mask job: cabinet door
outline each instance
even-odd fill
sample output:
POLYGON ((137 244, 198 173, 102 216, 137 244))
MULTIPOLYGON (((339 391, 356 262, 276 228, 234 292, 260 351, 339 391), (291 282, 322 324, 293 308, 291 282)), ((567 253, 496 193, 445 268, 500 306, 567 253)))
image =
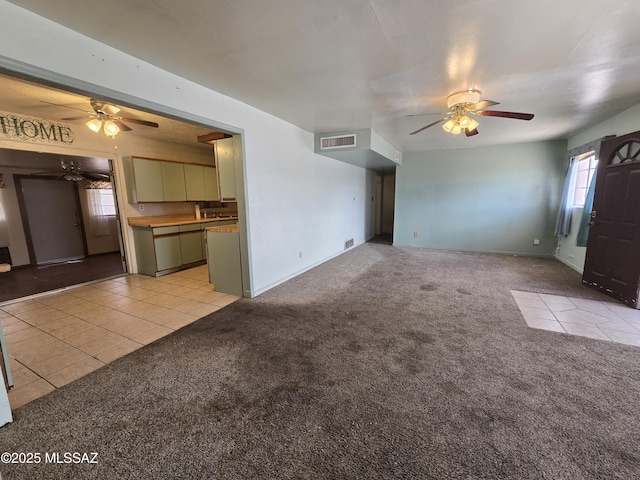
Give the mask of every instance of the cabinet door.
POLYGON ((182 263, 184 265, 201 261, 204 259, 201 231, 199 229, 196 231, 180 233, 180 244, 182 263))
POLYGON ((190 201, 201 201, 206 200, 205 179, 203 171, 204 167, 201 165, 185 164, 184 169, 187 200, 190 201))
POLYGON ((136 192, 137 202, 160 202, 164 201, 163 183, 162 174, 162 162, 155 160, 143 159, 133 157, 133 172, 136 192))
POLYGON ((179 235, 169 235, 171 236, 156 237, 154 240, 156 255, 156 260, 157 270, 160 271, 172 268, 176 268, 182 265, 181 247, 179 235))
POLYGON ((235 177, 234 156, 234 147, 233 138, 216 140, 216 164, 218 172, 220 195, 220 201, 236 201, 235 177))
POLYGON ((205 186, 205 200, 210 201, 220 201, 220 194, 218 185, 218 181, 217 172, 215 167, 208 167, 203 167, 205 186))
POLYGON ((183 166, 181 163, 161 161, 163 191, 164 195, 164 201, 168 202, 175 201, 186 201, 185 182, 185 176, 183 166))
POLYGON ((243 296, 242 275, 239 237, 238 233, 224 232, 215 232, 207 231, 208 266, 210 283, 214 285, 215 291, 232 295, 243 296))

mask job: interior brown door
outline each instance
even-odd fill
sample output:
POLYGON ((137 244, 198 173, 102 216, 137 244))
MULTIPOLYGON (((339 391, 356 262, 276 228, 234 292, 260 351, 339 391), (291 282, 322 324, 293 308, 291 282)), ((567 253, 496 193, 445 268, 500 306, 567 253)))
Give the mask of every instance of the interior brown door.
POLYGON ((630 134, 604 141, 601 145, 595 190, 591 225, 589 232, 583 279, 583 283, 601 291, 625 303, 634 308, 638 308, 638 292, 640 280, 640 131, 630 134))

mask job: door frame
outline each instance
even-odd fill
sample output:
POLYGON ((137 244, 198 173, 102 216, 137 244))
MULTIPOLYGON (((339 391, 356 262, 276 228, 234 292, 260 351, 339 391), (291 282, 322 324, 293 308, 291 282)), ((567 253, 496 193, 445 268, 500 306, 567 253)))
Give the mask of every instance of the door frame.
MULTIPOLYGON (((13 174, 21 220, 29 255, 30 265, 34 266, 38 265, 32 238, 31 229, 29 225, 26 205, 22 183, 22 179, 33 179, 33 176, 21 174, 13 174)), ((78 218, 84 253, 84 257, 88 257, 88 250, 85 232, 85 228, 81 212, 82 213, 77 185, 75 183, 74 196, 78 214, 78 218)), ((53 177, 39 177, 39 179, 53 181, 60 181, 53 177)))
MULTIPOLYGON (((628 205, 629 200, 626 196, 628 186, 624 191, 624 197, 619 191, 618 176, 621 171, 626 175, 631 168, 637 171, 640 167, 640 150, 635 150, 629 162, 617 154, 622 147, 633 144, 640 145, 640 131, 603 140, 598 153, 598 162, 594 199, 588 236, 582 279, 582 283, 636 309, 640 307, 638 303, 638 292, 640 284, 640 264, 631 270, 631 277, 636 279, 625 284, 621 280, 617 285, 621 288, 614 288, 614 268, 619 267, 623 263, 611 256, 609 238, 619 238, 621 226, 620 218, 614 216, 622 210, 615 210, 612 215, 609 229, 613 227, 617 235, 608 235, 604 253, 602 246, 596 249, 598 230, 597 228, 606 205, 605 198, 616 200, 614 207, 618 206, 617 201, 621 199, 625 200, 624 205, 628 205), (615 188, 605 197, 607 183, 607 179, 610 174, 614 174, 616 178, 615 188), (604 269, 602 275, 596 272, 597 259, 602 259, 604 254, 604 269), (611 163, 616 155, 620 158, 619 163, 611 163), (635 287, 635 295, 629 292, 629 287, 635 287)), ((640 226, 636 223, 631 225, 636 227, 631 230, 630 239, 635 242, 640 241, 640 226)), ((627 266, 636 264, 626 262, 627 266)), ((629 148, 627 155, 632 153, 629 148)))
POLYGON ((116 179, 115 176, 114 160, 109 158, 108 157, 109 173, 109 177, 112 187, 112 193, 114 197, 114 201, 116 213, 116 226, 120 251, 122 265, 123 267, 123 272, 128 272, 127 257, 125 249, 124 239, 122 225, 120 209, 120 202, 116 179))

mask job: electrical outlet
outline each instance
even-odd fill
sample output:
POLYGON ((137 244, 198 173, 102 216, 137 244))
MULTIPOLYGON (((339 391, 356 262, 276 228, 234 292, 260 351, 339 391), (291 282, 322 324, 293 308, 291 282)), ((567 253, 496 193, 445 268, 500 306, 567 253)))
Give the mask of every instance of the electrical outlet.
POLYGON ((299 258, 302 258, 302 252, 299 252, 299 258))
POLYGON ((413 236, 415 237, 413 238, 417 238, 419 237, 419 233, 418 231, 414 231, 413 236))
POLYGON ((144 210, 144 204, 139 204, 139 210, 142 211, 144 210))
POLYGON ((184 203, 184 207, 182 208, 187 209, 188 207, 188 203, 184 203))
POLYGON ((533 245, 540 245, 540 243, 541 243, 539 239, 534 239, 533 241, 533 245))

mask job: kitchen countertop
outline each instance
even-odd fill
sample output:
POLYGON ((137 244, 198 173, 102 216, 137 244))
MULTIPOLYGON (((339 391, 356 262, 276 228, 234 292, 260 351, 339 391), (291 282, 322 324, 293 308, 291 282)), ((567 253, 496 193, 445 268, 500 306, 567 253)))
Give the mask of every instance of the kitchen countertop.
POLYGON ((135 227, 158 227, 206 223, 233 220, 237 220, 238 216, 216 217, 212 217, 196 219, 194 215, 164 215, 162 216, 151 216, 129 217, 128 222, 129 225, 135 227))

